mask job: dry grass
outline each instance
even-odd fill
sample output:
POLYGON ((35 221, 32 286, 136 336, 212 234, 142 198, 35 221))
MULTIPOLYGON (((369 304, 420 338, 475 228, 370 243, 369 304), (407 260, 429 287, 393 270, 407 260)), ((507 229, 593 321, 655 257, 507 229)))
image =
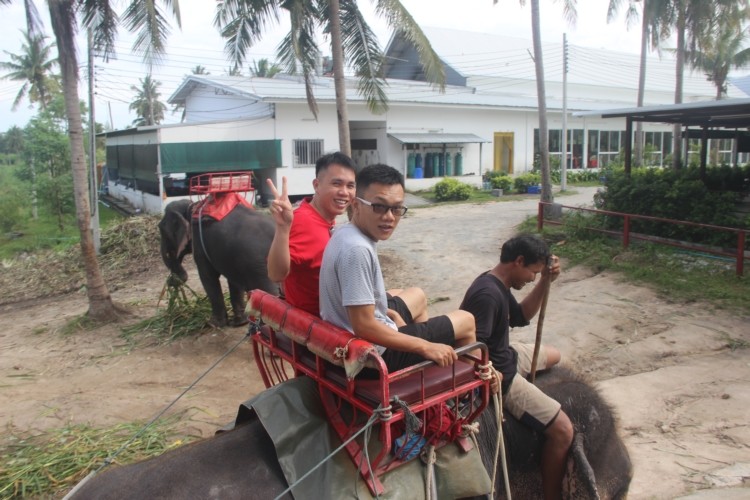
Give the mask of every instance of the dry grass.
MULTIPOLYGON (((81 260, 80 247, 76 244, 62 251, 45 251, 33 254, 26 254, 17 258, 3 261, 0 276, 0 288, 3 292, 0 304, 11 303, 67 293, 82 289, 85 285, 85 276, 81 260)), ((140 216, 126 219, 103 231, 101 237, 101 254, 98 259, 106 281, 111 291, 118 289, 129 278, 140 273, 163 268, 159 252, 158 216, 140 216)))
MULTIPOLYGON (((96 428, 86 425, 73 425, 36 434, 19 435, 9 428, 0 448, 0 498, 5 499, 36 497, 60 497, 92 471, 98 469, 112 453, 118 450, 142 429, 144 424, 137 422, 116 425, 108 428, 96 428)), ((182 416, 176 416, 155 422, 134 439, 114 460, 115 464, 131 463, 155 456, 195 438, 190 436, 175 438, 174 429, 182 416)))

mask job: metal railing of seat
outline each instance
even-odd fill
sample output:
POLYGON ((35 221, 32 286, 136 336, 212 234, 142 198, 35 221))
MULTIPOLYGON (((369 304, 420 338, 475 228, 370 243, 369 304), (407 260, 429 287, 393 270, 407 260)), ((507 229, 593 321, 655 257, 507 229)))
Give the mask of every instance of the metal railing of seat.
POLYGON ((621 237, 624 248, 628 248, 632 239, 642 240, 711 254, 733 258, 736 263, 736 276, 742 276, 744 272, 744 260, 750 260, 750 253, 745 251, 745 243, 750 230, 745 229, 714 225, 649 216, 610 211, 591 208, 568 206, 550 202, 543 202, 538 203, 537 230, 541 232, 545 224, 560 225, 564 224, 562 217, 558 219, 545 219, 545 206, 555 207, 582 212, 588 212, 600 215, 624 218, 622 230, 614 230, 587 226, 585 229, 621 237), (736 250, 731 252, 721 248, 676 240, 668 239, 646 234, 636 233, 631 230, 631 224, 632 220, 640 220, 700 228, 718 232, 727 232, 736 234, 736 250))

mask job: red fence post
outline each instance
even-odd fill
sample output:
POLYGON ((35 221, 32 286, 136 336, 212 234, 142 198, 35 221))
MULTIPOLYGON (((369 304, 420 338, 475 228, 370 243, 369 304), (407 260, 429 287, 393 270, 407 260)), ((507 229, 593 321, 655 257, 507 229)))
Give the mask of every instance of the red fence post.
POLYGON ((630 233, 630 218, 627 214, 624 217, 623 242, 624 249, 629 247, 630 233))
POLYGON ((543 228, 543 223, 544 211, 543 202, 540 201, 538 205, 538 213, 537 232, 541 232, 543 228))
POLYGON ((738 233, 738 238, 736 262, 736 272, 737 276, 742 276, 744 272, 744 256, 745 236, 745 232, 741 230, 738 233))

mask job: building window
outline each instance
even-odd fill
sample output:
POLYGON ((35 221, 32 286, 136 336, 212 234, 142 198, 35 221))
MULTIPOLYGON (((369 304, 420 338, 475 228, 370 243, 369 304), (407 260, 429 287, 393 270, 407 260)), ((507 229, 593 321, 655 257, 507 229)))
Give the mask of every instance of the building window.
POLYGON ((314 140, 293 140, 294 167, 314 167, 316 162, 323 154, 323 139, 316 139, 314 140))

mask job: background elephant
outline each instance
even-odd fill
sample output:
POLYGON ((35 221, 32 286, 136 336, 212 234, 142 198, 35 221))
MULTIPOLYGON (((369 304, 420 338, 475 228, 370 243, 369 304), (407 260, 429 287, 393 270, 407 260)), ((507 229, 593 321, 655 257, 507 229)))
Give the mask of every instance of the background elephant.
POLYGON ((228 282, 233 315, 231 324, 236 326, 247 322, 244 310, 246 291, 258 288, 274 294, 278 294, 278 286, 267 277, 267 257, 276 227, 270 218, 242 204, 238 205, 220 221, 206 217, 200 220, 191 217, 190 202, 183 200, 173 202, 167 205, 163 219, 159 223, 161 238, 161 253, 166 266, 184 282, 188 277, 182 263, 184 256, 192 250, 201 282, 210 301, 212 309, 211 324, 222 327, 229 322, 219 277, 223 275, 228 282))

